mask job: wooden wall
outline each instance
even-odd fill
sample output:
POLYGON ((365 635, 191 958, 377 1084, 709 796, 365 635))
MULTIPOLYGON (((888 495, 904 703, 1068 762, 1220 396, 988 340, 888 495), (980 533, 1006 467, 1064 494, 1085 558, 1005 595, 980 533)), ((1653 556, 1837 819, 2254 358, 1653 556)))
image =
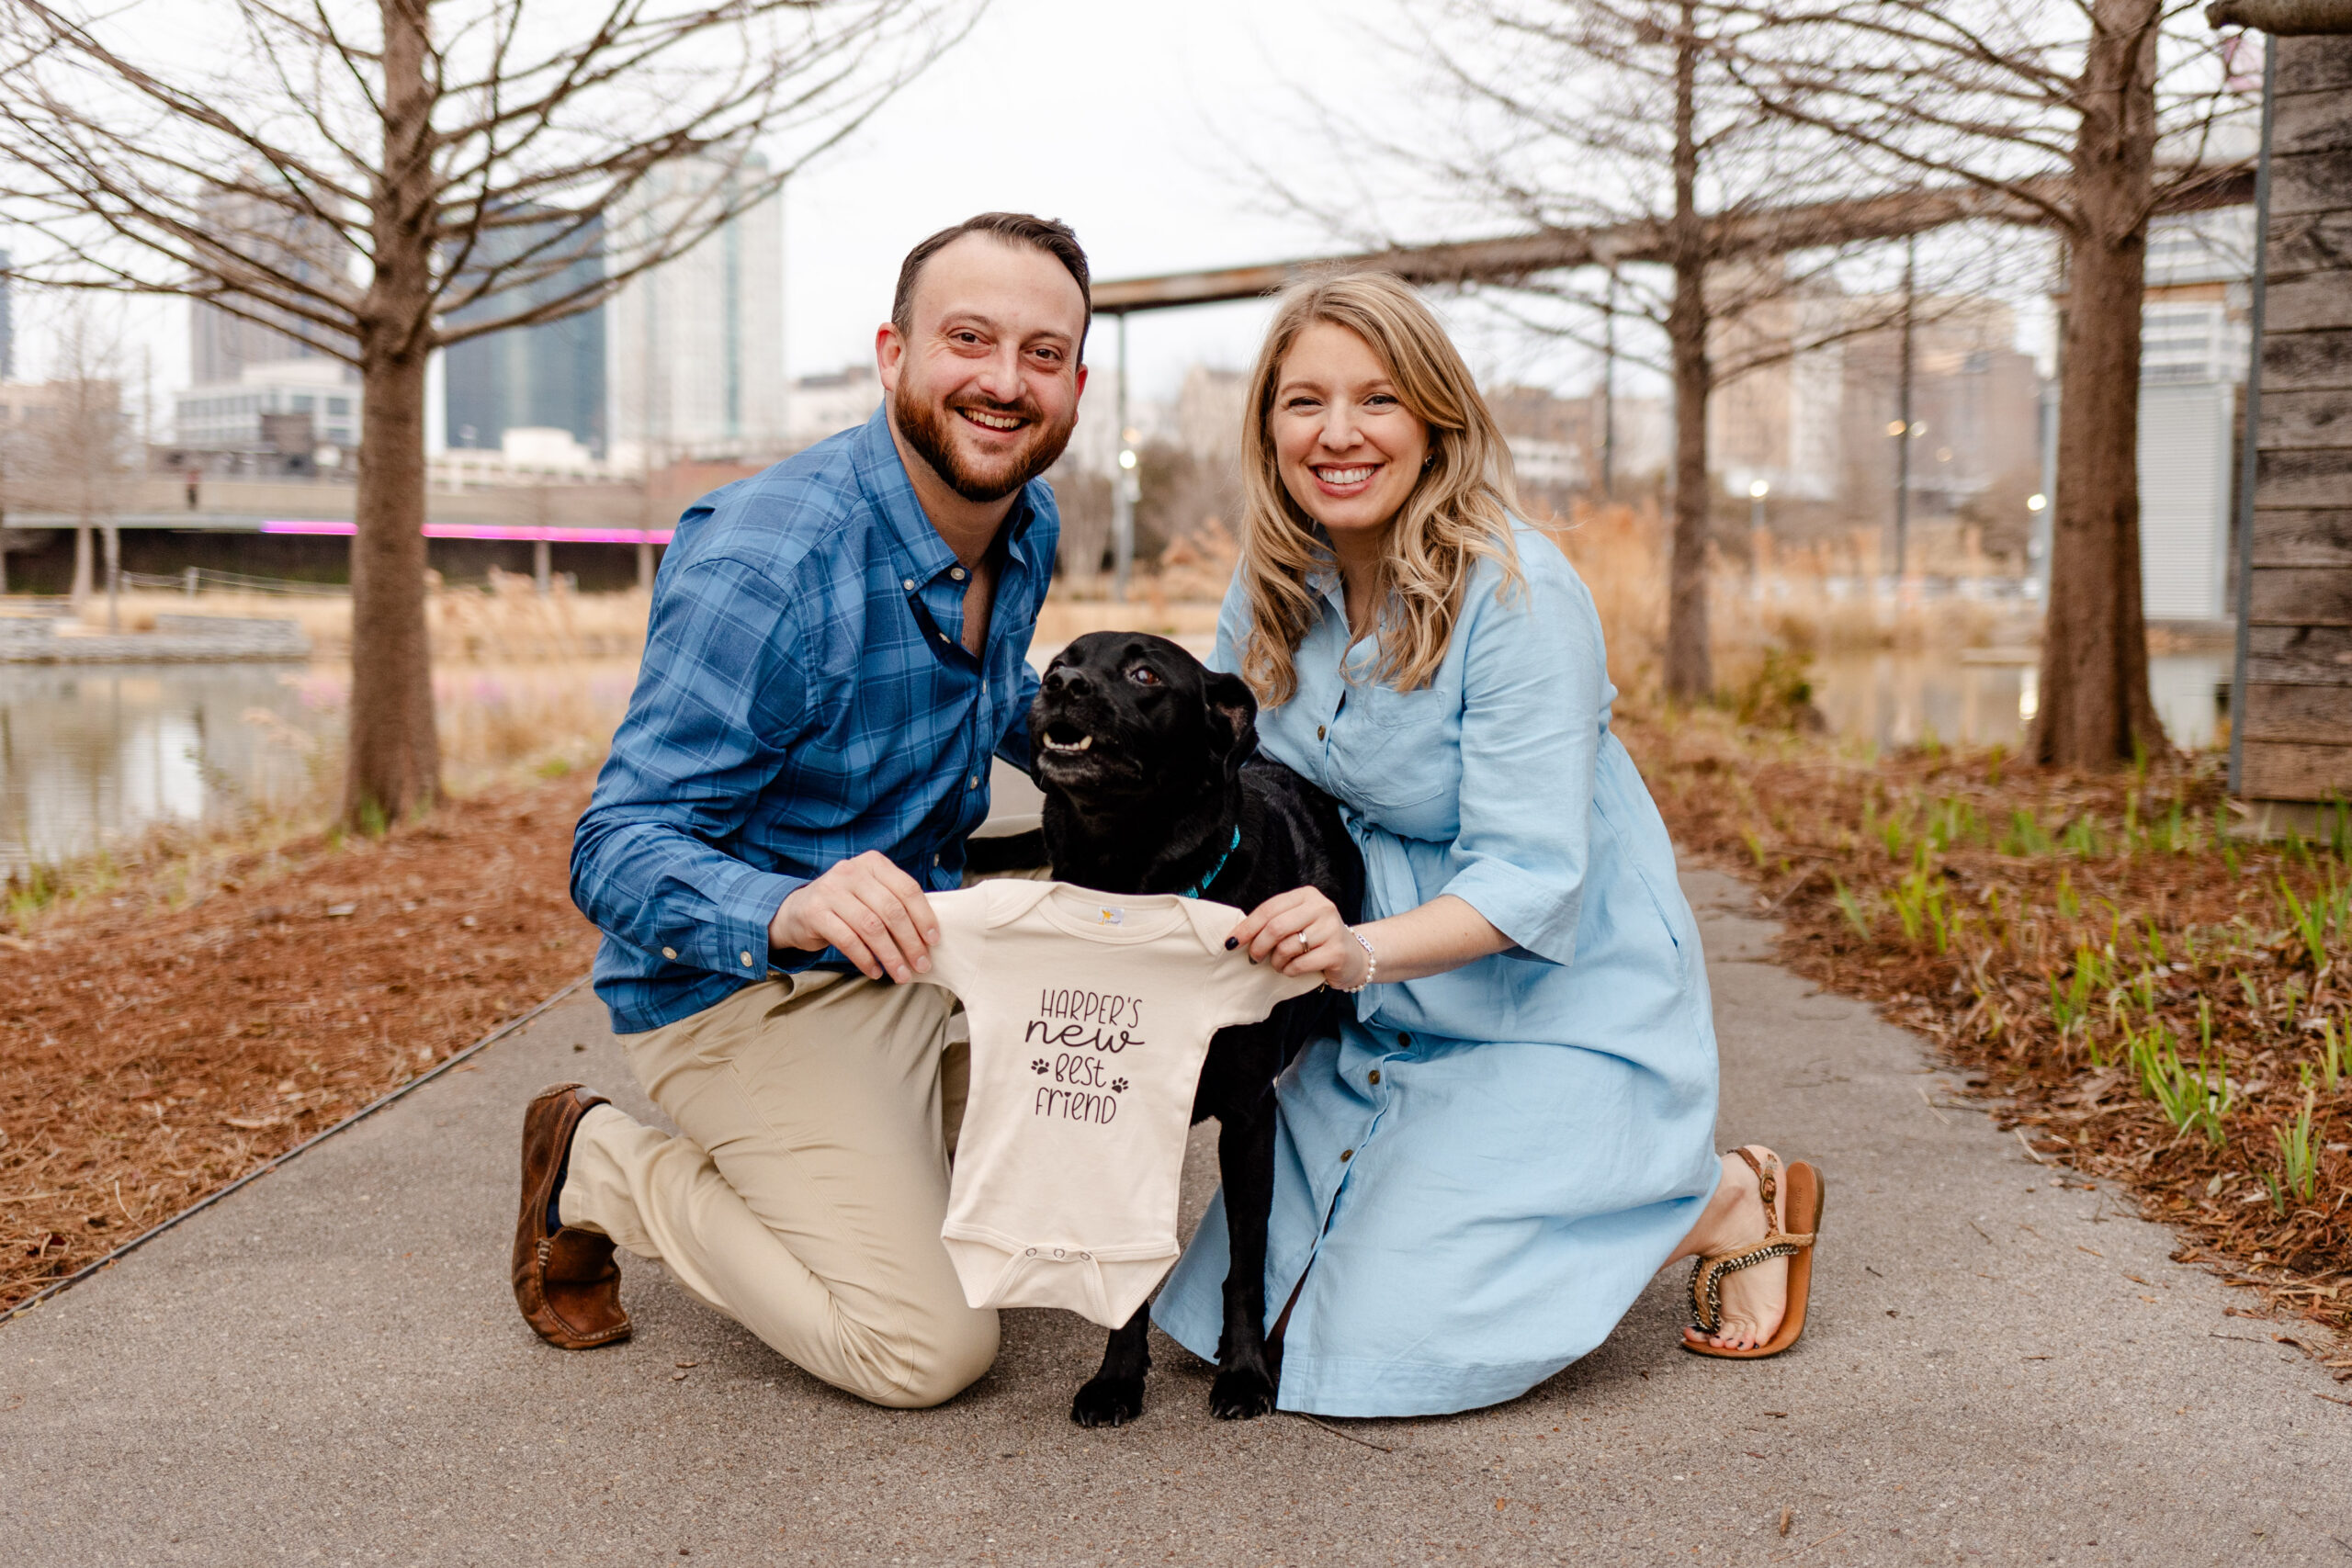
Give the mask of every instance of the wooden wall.
POLYGON ((2253 548, 2241 795, 2251 799, 2316 800, 2333 795, 2352 800, 2352 36, 2271 39, 2278 51, 2253 548))

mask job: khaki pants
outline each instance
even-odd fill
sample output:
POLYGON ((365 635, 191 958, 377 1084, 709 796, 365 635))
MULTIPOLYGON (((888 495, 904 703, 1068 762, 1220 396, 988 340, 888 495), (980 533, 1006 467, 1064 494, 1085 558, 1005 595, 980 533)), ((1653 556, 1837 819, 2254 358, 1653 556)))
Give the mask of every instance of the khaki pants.
POLYGON ((921 1408, 949 1399, 988 1370, 999 1346, 996 1312, 969 1308, 940 1238, 948 1193, 948 1160, 961 1112, 969 1059, 956 998, 939 987, 819 972, 752 984, 697 1015, 620 1041, 638 1078, 682 1135, 649 1129, 608 1104, 589 1111, 576 1133, 559 1206, 563 1223, 602 1232, 628 1252, 662 1262, 691 1294, 740 1322, 782 1355, 817 1377, 881 1405, 921 1408))

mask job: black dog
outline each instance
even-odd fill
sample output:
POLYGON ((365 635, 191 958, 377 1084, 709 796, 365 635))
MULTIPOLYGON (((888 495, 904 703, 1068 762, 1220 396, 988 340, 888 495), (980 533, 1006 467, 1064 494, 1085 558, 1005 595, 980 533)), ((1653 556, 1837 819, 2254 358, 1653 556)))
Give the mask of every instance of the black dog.
MULTIPOLYGON (((1029 719, 1036 779, 1044 791, 1043 836, 1056 878, 1113 894, 1189 894, 1250 910, 1268 897, 1306 885, 1319 888, 1351 923, 1359 916, 1364 884, 1363 863, 1331 799, 1283 765, 1256 757, 1255 697, 1238 677, 1210 671, 1176 643, 1146 634, 1093 633, 1072 641, 1049 665, 1029 719)), ((1213 1039, 1197 1089, 1193 1121, 1216 1116, 1231 1256, 1211 1412, 1219 1418, 1253 1418, 1272 1409, 1277 1367, 1264 1338, 1264 1269, 1273 1174, 1276 1077, 1308 1040, 1338 1029, 1342 998, 1323 990, 1285 1000, 1262 1022, 1221 1030, 1213 1039)), ((1083 1426, 1117 1425, 1140 1415, 1148 1360, 1146 1307, 1112 1333, 1100 1371, 1076 1393, 1071 1418, 1083 1426)))

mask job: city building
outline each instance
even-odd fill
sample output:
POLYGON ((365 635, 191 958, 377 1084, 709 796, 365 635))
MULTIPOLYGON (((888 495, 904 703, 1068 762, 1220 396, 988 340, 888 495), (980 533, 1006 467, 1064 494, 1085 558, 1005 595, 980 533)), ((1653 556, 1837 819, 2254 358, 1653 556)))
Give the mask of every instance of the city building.
MULTIPOLYGON (((248 367, 304 359, 335 367, 345 380, 356 380, 356 373, 316 345, 323 333, 314 325, 300 323, 265 304, 250 301, 240 315, 200 299, 190 306, 191 379, 200 387, 220 387, 241 382, 248 367), (284 328, 268 324, 272 319, 285 321, 284 328)), ((241 193, 216 189, 199 198, 198 212, 209 237, 269 269, 306 283, 317 283, 346 272, 347 251, 331 227, 241 193)))
POLYGON ((175 443, 196 465, 217 469, 302 473, 344 466, 357 448, 361 417, 361 389, 339 361, 313 357, 249 364, 236 380, 198 385, 176 395, 175 402, 175 443))
MULTIPOLYGON (((786 444, 787 402, 783 370, 783 220, 781 195, 771 194, 728 220, 685 254, 630 279, 605 306, 608 450, 621 467, 637 472, 684 457, 721 457, 782 450, 786 444)), ((765 183, 766 164, 752 153, 740 165, 714 157, 685 157, 658 165, 609 217, 607 254, 616 258, 643 254, 667 233, 690 227, 736 199, 737 190, 765 183)))
MULTIPOLYGON (((451 449, 498 451, 510 430, 559 431, 593 455, 604 452, 606 430, 606 317, 602 306, 553 321, 460 341, 443 353, 445 446, 451 449)), ((475 271, 521 265, 543 273, 449 313, 452 327, 501 317, 575 294, 603 276, 602 223, 593 219, 577 232, 556 221, 492 230, 477 243, 475 271)))
POLYGON ((2235 423, 2250 353, 2249 293, 2255 231, 2250 206, 2156 217, 2150 224, 2141 360, 2139 468, 2143 614, 2152 621, 2216 622, 2228 618, 2235 423))
POLYGON ((794 380, 787 393, 786 430, 787 444, 796 450, 866 422, 884 397, 877 372, 870 360, 835 371, 806 375, 794 380))

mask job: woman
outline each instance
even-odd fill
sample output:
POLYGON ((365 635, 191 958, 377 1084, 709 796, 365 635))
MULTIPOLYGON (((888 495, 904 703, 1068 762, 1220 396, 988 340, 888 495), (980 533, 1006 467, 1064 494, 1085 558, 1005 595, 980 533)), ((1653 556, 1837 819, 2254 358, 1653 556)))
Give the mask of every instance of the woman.
MULTIPOLYGON (((1258 694, 1261 747, 1340 800, 1367 862, 1366 921, 1351 930, 1321 894, 1302 888, 1262 904, 1233 933, 1255 958, 1359 994, 1353 1023, 1305 1051, 1283 1078, 1266 1296, 1283 1345, 1280 1407, 1339 1416, 1455 1412, 1515 1397, 1598 1346, 1661 1266, 1695 1257, 1693 1351, 1738 1356, 1778 1353, 1802 1325, 1811 1235, 1818 1210, 1817 1175, 1758 1148, 1713 1153, 1717 1067, 1702 955, 1663 823, 1610 723, 1602 633, 1589 595, 1554 544, 1510 515, 1508 451, 1460 356, 1420 299, 1389 276, 1363 274, 1299 287, 1283 299, 1250 382, 1242 563, 1223 607, 1213 665, 1243 675, 1258 694)), ((1226 1227, 1214 1209, 1153 1310, 1163 1329, 1204 1358, 1218 1345, 1226 1227)))

